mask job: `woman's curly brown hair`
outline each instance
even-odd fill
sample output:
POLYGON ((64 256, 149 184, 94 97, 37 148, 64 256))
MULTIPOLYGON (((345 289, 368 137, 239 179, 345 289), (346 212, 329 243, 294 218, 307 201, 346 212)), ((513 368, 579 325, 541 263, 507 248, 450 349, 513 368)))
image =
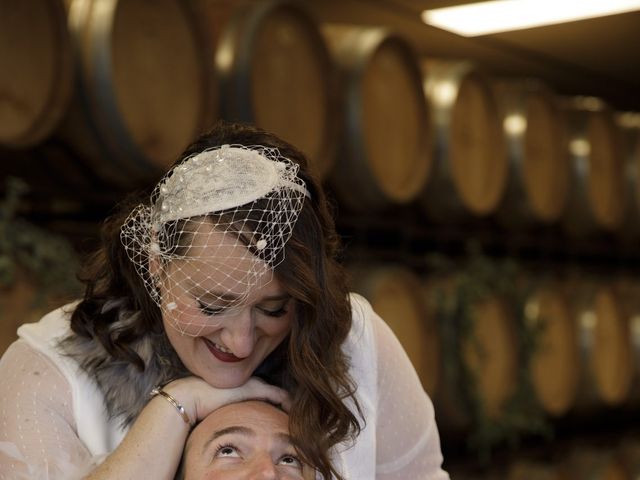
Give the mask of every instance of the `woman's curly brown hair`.
MULTIPOLYGON (((315 467, 326 478, 342 478, 330 461, 330 450, 342 441, 354 441, 361 429, 362 415, 355 394, 356 385, 348 372, 348 360, 341 348, 351 328, 351 310, 344 272, 337 259, 340 243, 325 196, 317 180, 310 174, 305 155, 271 133, 246 125, 218 122, 211 131, 203 135, 187 148, 177 163, 198 152, 225 144, 259 145, 279 148, 280 153, 300 166, 299 176, 306 184, 311 196, 305 202, 290 239, 286 244, 284 261, 276 268, 276 274, 286 290, 295 300, 296 310, 290 335, 262 364, 256 374, 287 389, 292 395, 293 404, 290 413, 290 433, 296 440, 304 460, 315 467), (345 404, 345 399, 351 399, 357 411, 353 413, 345 404)), ((118 211, 105 222, 102 233, 102 247, 86 264, 82 277, 86 285, 86 294, 72 315, 72 329, 79 336, 99 341, 114 360, 129 363, 144 371, 145 363, 132 347, 138 339, 150 333, 163 337, 161 312, 147 292, 141 279, 128 258, 119 238, 120 228, 132 208, 139 203, 149 203, 149 191, 138 194, 121 205, 118 211), (118 317, 117 309, 104 308, 106 301, 120 300, 120 308, 141 313, 136 321, 123 330, 108 328, 118 317)), ((178 372, 183 365, 172 365, 178 372)))

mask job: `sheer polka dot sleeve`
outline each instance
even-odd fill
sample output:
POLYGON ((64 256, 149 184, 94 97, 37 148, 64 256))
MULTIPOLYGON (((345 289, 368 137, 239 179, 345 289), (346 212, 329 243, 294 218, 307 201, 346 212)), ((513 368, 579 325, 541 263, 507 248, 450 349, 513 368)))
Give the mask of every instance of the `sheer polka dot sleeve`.
POLYGON ((419 379, 407 355, 397 339, 385 322, 376 315, 373 315, 375 341, 377 350, 378 363, 378 392, 376 446, 376 480, 401 480, 410 479, 441 480, 449 478, 448 474, 441 469, 442 457, 439 436, 435 421, 432 402, 422 387, 419 379))
POLYGON ((46 358, 23 341, 19 340, 11 345, 0 360, 0 383, 2 387, 0 398, 0 479, 66 479, 80 478, 93 468, 93 459, 77 436, 73 418, 71 390, 67 381, 56 367, 46 358))

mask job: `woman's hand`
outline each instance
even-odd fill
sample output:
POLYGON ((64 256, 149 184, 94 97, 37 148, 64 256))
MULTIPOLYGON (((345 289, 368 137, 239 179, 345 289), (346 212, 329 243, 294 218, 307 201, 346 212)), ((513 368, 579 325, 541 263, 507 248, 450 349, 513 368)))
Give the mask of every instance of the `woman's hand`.
MULTIPOLYGON (((187 436, 189 432, 189 428, 171 405, 163 399, 153 399, 145 407, 121 443, 98 468, 88 476, 91 480, 153 478, 172 478, 178 466, 187 436)), ((167 384, 163 389, 183 406, 192 423, 201 420, 214 410, 227 404, 250 399, 261 399, 282 405, 284 409, 290 409, 290 400, 286 392, 257 378, 251 378, 243 385, 237 388, 225 389, 214 388, 198 377, 186 377, 167 384)))
POLYGON ((271 385, 256 377, 252 377, 242 386, 226 389, 213 387, 200 378, 196 377, 188 377, 175 380, 164 386, 163 390, 172 396, 181 404, 192 421, 200 421, 213 411, 228 404, 251 399, 265 400, 280 406, 288 412, 291 406, 291 401, 287 392, 281 388, 271 385))

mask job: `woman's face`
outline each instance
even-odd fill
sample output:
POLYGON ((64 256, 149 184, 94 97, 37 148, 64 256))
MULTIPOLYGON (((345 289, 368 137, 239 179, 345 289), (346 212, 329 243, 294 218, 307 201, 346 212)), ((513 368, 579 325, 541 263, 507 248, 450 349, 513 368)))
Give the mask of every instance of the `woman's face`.
MULTIPOLYGON (((163 303, 172 302, 172 309, 163 308, 163 324, 170 342, 184 364, 191 372, 216 388, 233 388, 244 384, 263 361, 289 334, 294 313, 294 301, 283 288, 277 278, 269 272, 262 273, 248 290, 242 281, 238 282, 239 275, 248 270, 253 259, 246 256, 246 248, 241 245, 228 245, 220 247, 218 243, 215 248, 208 245, 195 245, 190 248, 190 261, 176 260, 166 268, 166 277, 161 286, 163 303), (244 298, 238 305, 233 305, 234 299, 244 298)), ((207 237, 209 243, 222 234, 207 237)))

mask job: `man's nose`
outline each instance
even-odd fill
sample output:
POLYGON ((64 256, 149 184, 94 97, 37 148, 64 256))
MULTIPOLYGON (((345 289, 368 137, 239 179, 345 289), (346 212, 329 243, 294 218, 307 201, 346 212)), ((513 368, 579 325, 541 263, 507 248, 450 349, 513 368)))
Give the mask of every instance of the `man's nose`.
POLYGON ((252 471, 251 480, 279 480, 280 478, 279 474, 269 454, 263 454, 254 459, 252 463, 252 471))

